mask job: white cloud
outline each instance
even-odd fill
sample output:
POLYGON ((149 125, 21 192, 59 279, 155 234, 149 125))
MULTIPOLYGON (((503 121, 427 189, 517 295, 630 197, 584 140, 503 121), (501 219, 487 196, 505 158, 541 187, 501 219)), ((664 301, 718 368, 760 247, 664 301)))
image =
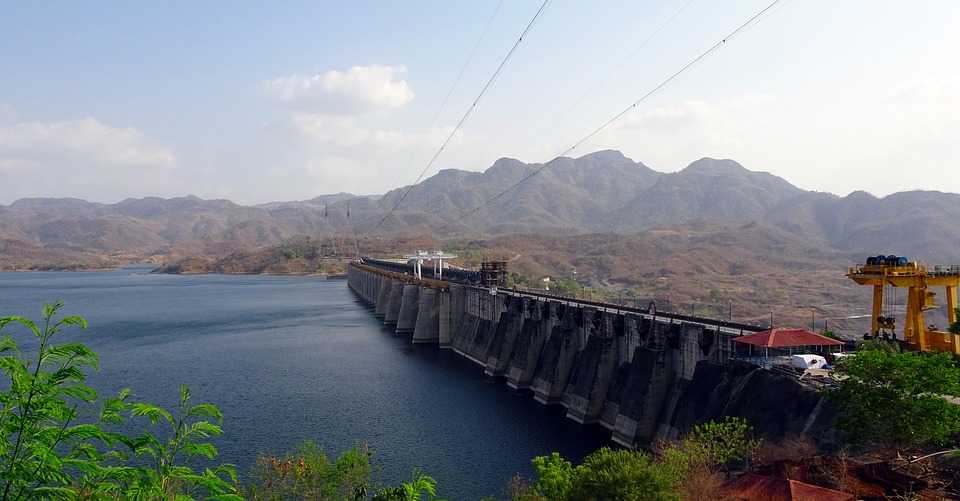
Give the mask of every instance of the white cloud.
MULTIPOLYGON (((299 163, 307 176, 314 181, 318 193, 328 191, 334 186, 347 190, 364 193, 385 191, 410 183, 435 150, 451 131, 451 127, 442 127, 409 131, 379 127, 359 117, 298 113, 293 113, 287 125, 287 134, 299 152, 299 163)), ((455 145, 463 144, 459 133, 450 144, 455 145)))
MULTIPOLYGON (((301 197, 336 191, 351 191, 357 193, 383 192, 411 182, 442 141, 450 134, 451 127, 435 127, 427 129, 383 126, 383 113, 403 107, 413 99, 414 93, 403 77, 407 70, 402 66, 355 66, 345 71, 330 71, 313 75, 294 75, 261 82, 260 89, 266 96, 286 107, 283 119, 268 126, 268 136, 281 140, 283 157, 270 159, 269 176, 273 179, 297 179, 297 190, 311 190, 294 197, 301 197)), ((452 142, 461 143, 459 135, 452 142)))
POLYGON ((25 122, 6 127, 0 127, 0 159, 7 161, 43 162, 54 161, 64 161, 113 166, 118 165, 162 167, 173 165, 175 156, 169 150, 148 143, 138 129, 110 127, 91 117, 78 120, 54 122, 25 122))
POLYGON ((122 198, 131 193, 151 193, 163 190, 171 181, 170 171, 177 164, 172 150, 148 141, 138 129, 129 127, 112 127, 92 118, 51 122, 22 122, 0 127, 0 201, 11 201, 22 196, 75 196, 103 200, 104 196, 122 198))
POLYGON ((298 133, 315 146, 333 147, 342 149, 365 150, 372 148, 389 152, 395 152, 413 147, 420 148, 431 146, 436 147, 444 136, 450 133, 451 128, 437 128, 430 130, 408 132, 392 129, 383 129, 368 127, 361 121, 353 117, 333 116, 328 115, 297 113, 292 116, 291 121, 298 133))
POLYGON ((260 85, 261 90, 269 97, 277 101, 301 110, 332 114, 356 114, 385 109, 399 108, 409 103, 415 95, 403 77, 407 69, 403 66, 370 65, 372 66, 355 66, 345 71, 334 70, 312 75, 292 75, 264 81, 260 85))
MULTIPOLYGON (((745 152, 763 150, 768 142, 782 104, 774 95, 758 94, 719 100, 690 99, 670 102, 654 107, 640 110, 628 116, 601 136, 588 150, 603 147, 620 149, 630 156, 659 170, 669 171, 681 169, 702 156, 729 158, 747 162, 756 157, 747 157, 745 152)), ((747 165, 752 168, 766 170, 766 165, 747 165)))

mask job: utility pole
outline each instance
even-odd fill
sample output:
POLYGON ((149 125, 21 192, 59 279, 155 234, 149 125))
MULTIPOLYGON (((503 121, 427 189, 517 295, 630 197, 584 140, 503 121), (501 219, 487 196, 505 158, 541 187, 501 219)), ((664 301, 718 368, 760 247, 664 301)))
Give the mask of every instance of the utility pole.
POLYGON ((811 332, 815 332, 815 310, 813 307, 811 310, 811 332))
POLYGON ((732 301, 729 302, 728 321, 732 322, 732 311, 733 305, 732 301))

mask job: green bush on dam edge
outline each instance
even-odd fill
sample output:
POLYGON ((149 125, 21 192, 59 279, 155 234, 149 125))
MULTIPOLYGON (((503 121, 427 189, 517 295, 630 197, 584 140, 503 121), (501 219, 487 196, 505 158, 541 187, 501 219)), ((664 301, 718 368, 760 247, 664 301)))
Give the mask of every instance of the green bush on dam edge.
MULTIPOLYGON (((0 394, 0 477, 3 501, 17 499, 122 500, 285 500, 289 499, 405 501, 437 499, 438 483, 424 472, 414 469, 409 480, 396 486, 374 486, 371 480, 371 452, 361 444, 331 459, 310 441, 284 456, 261 455, 243 483, 232 464, 215 464, 219 452, 209 440, 222 434, 223 415, 214 404, 194 402, 187 386, 181 386, 178 403, 172 410, 136 400, 129 389, 104 399, 86 383, 87 372, 99 369, 97 354, 81 343, 62 340, 67 332, 87 329, 84 317, 59 315, 63 303, 44 304, 39 323, 21 316, 0 317, 0 365, 7 380, 0 394), (29 350, 23 350, 9 332, 13 324, 36 337, 29 350), (120 428, 140 430, 134 434, 120 433, 120 428), (191 465, 210 463, 201 470, 191 465)), ((748 469, 764 445, 754 435, 750 425, 742 418, 730 417, 697 425, 682 440, 655 444, 650 452, 600 448, 576 465, 556 453, 533 458, 534 479, 511 478, 504 488, 491 486, 509 500, 672 500, 705 499, 704 494, 718 491, 729 469, 748 469)), ((910 363, 923 368, 928 362, 890 358, 905 355, 878 350, 846 367, 850 383, 839 392, 860 392, 855 407, 846 409, 849 431, 888 433, 888 429, 867 429, 852 422, 862 413, 878 412, 883 401, 857 387, 874 367, 910 363)), ((933 413, 929 399, 922 401, 926 413, 912 412, 908 401, 895 409, 917 419, 937 419, 936 428, 916 421, 917 429, 935 431, 895 437, 899 440, 930 441, 945 445, 960 429, 956 406, 940 407, 933 413)), ((945 392, 958 390, 960 368, 944 357, 929 361, 945 392)), ((849 433, 852 439, 876 439, 870 434, 849 433)))

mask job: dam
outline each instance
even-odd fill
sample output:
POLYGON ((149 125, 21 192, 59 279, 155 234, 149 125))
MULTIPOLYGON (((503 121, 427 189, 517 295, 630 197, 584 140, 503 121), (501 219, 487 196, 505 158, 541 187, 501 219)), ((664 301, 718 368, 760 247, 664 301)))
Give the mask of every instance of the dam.
POLYGON ((645 448, 657 440, 677 438, 698 423, 732 414, 746 418, 759 433, 769 438, 804 434, 823 444, 831 441, 833 413, 822 395, 791 377, 735 359, 732 339, 762 329, 755 326, 547 295, 540 293, 479 285, 471 270, 443 269, 445 279, 417 278, 404 263, 365 258, 348 265, 347 282, 351 290, 372 309, 372 314, 415 344, 433 344, 452 351, 478 365, 486 375, 503 381, 505 385, 546 405, 564 406, 567 418, 584 425, 598 425, 610 431, 612 441, 627 448, 645 448))

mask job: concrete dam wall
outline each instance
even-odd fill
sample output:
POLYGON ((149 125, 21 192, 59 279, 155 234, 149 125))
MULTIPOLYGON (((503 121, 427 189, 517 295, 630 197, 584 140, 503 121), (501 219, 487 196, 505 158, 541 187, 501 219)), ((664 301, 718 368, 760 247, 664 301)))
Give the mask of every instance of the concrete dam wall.
POLYGON ((482 287, 417 278, 399 272, 356 263, 348 267, 348 286, 373 309, 373 313, 399 334, 409 334, 413 343, 431 343, 453 351, 479 365, 488 376, 502 378, 510 388, 530 393, 538 403, 566 407, 566 417, 583 424, 596 424, 610 430, 613 441, 630 448, 644 448, 657 439, 674 439, 697 423, 731 414, 747 418, 761 434, 772 438, 805 433, 818 440, 829 433, 832 413, 819 394, 792 378, 732 359, 732 338, 740 333, 729 329, 633 311, 625 312, 614 308, 503 290, 494 293, 482 287))

